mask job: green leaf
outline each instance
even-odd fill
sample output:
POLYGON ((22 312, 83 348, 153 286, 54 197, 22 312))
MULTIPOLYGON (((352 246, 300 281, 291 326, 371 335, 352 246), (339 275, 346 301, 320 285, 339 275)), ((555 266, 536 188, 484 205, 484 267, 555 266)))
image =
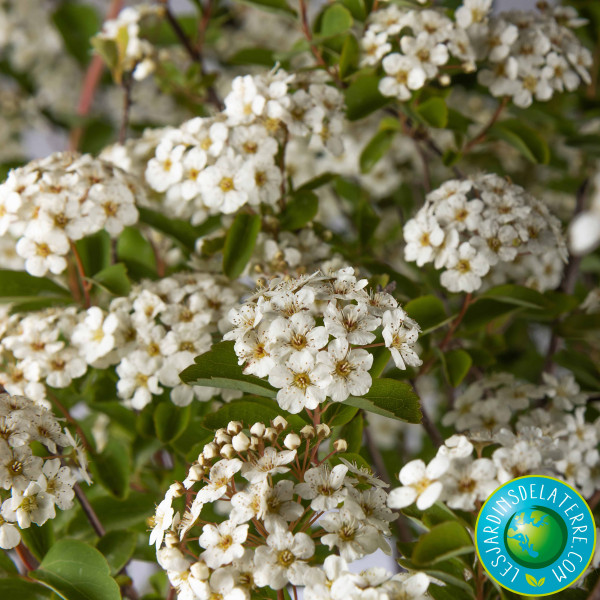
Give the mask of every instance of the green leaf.
POLYGON ((54 300, 60 300, 65 302, 72 301, 72 299, 69 291, 50 280, 42 277, 35 277, 23 271, 0 270, 0 303, 12 303, 28 301, 32 298, 37 299, 41 297, 54 300))
POLYGON ((415 319, 422 329, 424 333, 428 333, 440 326, 448 320, 444 306, 441 300, 432 294, 413 299, 404 306, 404 309, 411 318, 415 319))
POLYGON ((213 345, 210 351, 195 358, 195 364, 188 367, 179 375, 183 382, 193 385, 239 390, 248 393, 270 398, 275 398, 277 391, 264 380, 253 376, 244 375, 242 369, 237 363, 237 358, 233 348, 234 343, 226 341, 213 345))
POLYGON ((347 451, 351 453, 359 453, 361 449, 362 445, 364 425, 364 420, 362 414, 359 412, 350 422, 340 428, 339 432, 337 432, 336 438, 344 439, 348 445, 347 451))
POLYGON ((54 597, 52 591, 34 582, 28 581, 16 576, 4 577, 0 578, 0 598, 7 600, 49 600, 54 597))
POLYGON ((353 17, 349 10, 340 4, 333 4, 326 9, 322 17, 320 35, 327 37, 342 33, 349 29, 353 24, 353 17))
POLYGON ((531 574, 527 573, 525 573, 526 581, 532 586, 537 587, 538 585, 538 583, 536 579, 531 574))
POLYGON ((358 230, 359 239, 361 246, 368 247, 381 220, 368 200, 362 200, 359 205, 354 217, 358 230))
POLYGON ((360 75, 345 90, 346 115, 349 120, 358 120, 385 106, 391 100, 381 95, 378 89, 379 77, 372 75, 360 75))
POLYGON ((339 64, 339 73, 341 78, 344 79, 357 70, 359 62, 360 53, 360 49, 357 39, 350 33, 346 38, 342 47, 339 64))
MULTIPOLYGON (((91 505, 107 532, 143 525, 142 531, 146 531, 145 520, 154 513, 156 498, 154 494, 141 493, 132 491, 126 500, 121 500, 108 496, 89 500, 91 505)), ((70 522, 67 531, 72 536, 93 535, 93 531, 84 514, 80 511, 75 518, 70 522)))
POLYGON ((19 573, 15 564, 8 555, 8 551, 0 550, 0 582, 3 577, 19 573))
POLYGON ((216 230, 220 225, 220 216, 209 217, 202 225, 197 226, 193 226, 187 221, 167 218, 160 213, 144 207, 138 207, 141 222, 150 226, 154 229, 165 234, 179 245, 190 251, 195 249, 196 241, 200 238, 216 230))
POLYGON ((363 0, 341 0, 341 4, 345 6, 356 20, 363 21, 366 19, 367 13, 365 5, 363 0))
POLYGON ((302 190, 296 192, 287 203, 281 214, 280 222, 282 229, 291 230, 296 230, 303 227, 314 219, 317 214, 319 205, 318 197, 314 192, 306 190, 302 190))
POLYGON ((41 563, 39 569, 29 575, 54 591, 65 600, 121 600, 119 586, 110 576, 110 569, 105 559, 99 551, 85 543, 77 540, 63 539, 54 544, 41 563))
POLYGON ((25 544, 37 560, 42 560, 54 543, 55 539, 52 522, 50 519, 42 526, 33 525, 26 529, 21 529, 21 536, 25 544))
POLYGON ((110 567, 112 575, 116 575, 127 563, 132 556, 136 546, 137 538, 137 534, 130 531, 125 530, 109 532, 97 541, 96 548, 103 555, 110 567))
MULTIPOLYGON (((273 402, 262 402, 258 399, 253 400, 249 399, 241 399, 230 402, 224 405, 215 412, 209 413, 204 420, 204 427, 213 430, 226 426, 232 420, 240 421, 249 426, 257 422, 268 424, 275 418, 285 412, 281 409, 273 402)), ((286 415, 285 419, 295 428, 301 429, 306 423, 299 415, 286 415)))
POLYGON ((244 48, 236 52, 228 61, 229 64, 234 65, 259 65, 271 68, 276 62, 273 50, 260 47, 252 47, 250 48, 244 48))
POLYGON ((226 235, 223 253, 223 269, 226 274, 231 280, 241 275, 252 254, 261 225, 261 219, 259 215, 254 214, 240 213, 235 218, 226 235))
POLYGON ((451 130, 456 131, 463 134, 467 132, 469 125, 473 123, 473 120, 465 116, 461 113, 451 108, 448 108, 448 118, 446 127, 451 130))
POLYGON ((464 527, 457 522, 453 521, 447 521, 434 527, 420 538, 415 546, 411 559, 415 564, 423 566, 434 564, 452 557, 468 553, 473 551, 473 546, 472 539, 464 527))
POLYGON ((394 130, 388 129, 384 129, 375 134, 375 136, 370 140, 361 153, 360 158, 360 168, 362 173, 368 173, 375 165, 388 151, 392 143, 396 133, 394 130))
POLYGON ((420 423, 422 418, 418 396, 410 384, 392 379, 380 378, 374 380, 371 388, 365 396, 359 397, 350 396, 345 402, 349 405, 388 417, 412 423, 420 423))
POLYGON ((331 404, 321 416, 321 421, 331 427, 344 425, 351 421, 358 411, 358 408, 339 402, 331 404))
POLYGON ((101 231, 74 242, 83 264, 84 271, 88 277, 93 277, 95 274, 111 265, 111 248, 112 242, 110 237, 106 231, 101 231))
POLYGON ((191 415, 191 406, 179 407, 172 403, 169 398, 159 404, 156 408, 154 412, 153 418, 156 434, 159 440, 165 444, 176 440, 185 430, 189 423, 191 415))
POLYGON ((334 173, 326 172, 320 175, 309 180, 298 188, 297 191, 303 191, 307 190, 310 191, 318 188, 330 182, 338 176, 334 173))
POLYGON ((113 294, 119 296, 127 296, 131 289, 131 283, 127 275, 127 269, 124 263, 117 263, 96 273, 92 281, 104 289, 113 294))
POLYGON ((571 371, 580 385, 585 389, 589 391, 596 391, 600 390, 600 372, 597 367, 595 362, 586 355, 570 348, 554 354, 552 358, 554 362, 571 371))
POLYGON ((448 123, 448 109, 446 104, 442 98, 436 97, 431 97, 415 107, 417 114, 429 125, 435 128, 445 128, 448 123))
POLYGON ((62 37, 68 52, 76 58, 81 65, 85 65, 90 61, 91 49, 90 40, 99 30, 102 25, 97 12, 92 6, 69 1, 63 2, 53 14, 52 19, 62 37))
POLYGON ((467 352, 461 349, 456 349, 442 354, 443 358, 444 372, 447 379, 450 385, 455 388, 461 383, 471 367, 472 363, 472 358, 467 352))
POLYGON ((129 492, 129 488, 131 468, 131 458, 129 449, 125 443, 118 439, 111 439, 102 453, 98 454, 91 463, 91 467, 97 478, 104 488, 114 496, 122 499, 126 498, 129 492))
POLYGON ((492 288, 483 294, 482 297, 490 298, 508 304, 533 309, 543 309, 547 307, 548 303, 544 295, 530 288, 513 284, 506 284, 498 286, 492 288))
POLYGON ((119 237, 117 243, 117 253, 118 259, 122 261, 127 265, 128 271, 135 277, 154 277, 156 270, 156 258, 152 246, 144 236, 136 229, 132 227, 126 227, 119 237))
POLYGON ((548 164, 550 160, 550 150, 545 140, 539 135, 537 131, 517 119, 509 119, 495 124, 490 130, 488 135, 493 138, 502 140, 510 144, 518 150, 530 161, 534 163, 548 164))
POLYGON ((100 153, 103 149, 114 141, 115 133, 113 126, 107 120, 99 118, 95 118, 86 123, 83 129, 78 146, 78 150, 83 153, 88 153, 96 155, 100 153))

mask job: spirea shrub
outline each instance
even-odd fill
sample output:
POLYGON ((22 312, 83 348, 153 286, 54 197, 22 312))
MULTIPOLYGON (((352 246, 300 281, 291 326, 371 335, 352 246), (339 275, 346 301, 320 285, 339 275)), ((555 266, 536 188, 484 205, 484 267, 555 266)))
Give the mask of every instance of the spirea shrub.
MULTIPOLYGON (((0 10, 0 598, 79 600, 492 600, 509 597, 485 571, 474 548, 476 521, 485 502, 503 483, 531 474, 561 479, 581 495, 596 515, 600 496, 600 283, 599 14, 594 2, 526 2, 514 11, 501 0, 417 0, 413 1, 195 0, 182 8, 178 2, 4 0, 0 10)), ((575 584, 556 598, 598 598, 598 554, 575 584)))

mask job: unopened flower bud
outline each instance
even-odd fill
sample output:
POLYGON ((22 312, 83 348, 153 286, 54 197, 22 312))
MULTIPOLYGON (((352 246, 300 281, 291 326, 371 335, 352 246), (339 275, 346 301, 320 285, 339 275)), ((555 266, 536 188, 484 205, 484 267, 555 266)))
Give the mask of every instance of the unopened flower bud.
POLYGON ((195 563, 189 568, 191 573, 197 580, 204 581, 209 579, 211 573, 209 568, 204 561, 199 561, 195 563))
POLYGON ((244 452, 249 448, 250 444, 250 439, 242 431, 232 438, 232 445, 234 449, 238 452, 244 452))
POLYGON ((249 449, 253 451, 257 450, 259 445, 259 438, 255 437, 256 436, 251 436, 250 440, 250 444, 249 449))
POLYGON ((266 427, 263 423, 257 422, 252 426, 250 430, 251 434, 259 438, 263 436, 265 432, 266 427))
POLYGON ((205 466, 209 465, 209 462, 202 452, 201 454, 199 454, 197 461, 199 465, 204 467, 205 466))
POLYGON ((314 427, 310 425, 305 425, 300 431, 301 434, 304 439, 310 439, 314 438, 316 434, 315 429, 314 427))
POLYGON ((320 424, 316 426, 316 432, 319 437, 321 437, 326 438, 330 436, 331 432, 331 431, 328 425, 324 424, 320 424))
POLYGON ((439 76, 439 81, 440 85, 445 87, 446 86, 450 85, 451 81, 451 77, 447 74, 443 74, 439 76))
POLYGON ((271 427, 266 428, 266 429, 263 437, 269 441, 269 442, 273 442, 277 439, 278 435, 278 432, 272 427, 271 427))
POLYGON ((187 476, 184 482, 185 487, 189 489, 196 482, 201 481, 204 475, 205 469, 201 465, 197 464, 193 464, 190 468, 187 476))
POLYGON ((333 447, 336 453, 337 452, 343 452, 347 451, 348 445, 345 439, 338 439, 333 443, 333 447))
POLYGON ((283 416, 277 416, 272 422, 273 427, 279 432, 280 432, 287 428, 288 424, 288 423, 285 418, 281 417, 283 416))
POLYGON ((243 427, 242 423, 238 421, 230 421, 227 427, 227 433, 232 436, 234 436, 238 434, 242 431, 243 427))
POLYGON ((215 436, 215 442, 219 445, 227 444, 231 443, 231 436, 225 432, 224 431, 218 432, 215 436))
POLYGON ((218 445, 214 442, 210 442, 210 443, 205 445, 203 450, 203 454, 205 458, 210 460, 211 459, 216 457, 219 453, 219 449, 218 445))
POLYGON ((171 548, 175 547, 179 545, 179 538, 177 534, 173 531, 169 530, 165 534, 164 542, 166 547, 171 548))
POLYGON ((294 450, 298 448, 301 444, 301 440, 300 436, 295 433, 290 433, 285 437, 284 442, 285 447, 290 450, 294 450))
POLYGON ((234 447, 230 444, 224 444, 221 449, 220 451, 220 455, 224 458, 229 459, 233 458, 236 454, 234 447))

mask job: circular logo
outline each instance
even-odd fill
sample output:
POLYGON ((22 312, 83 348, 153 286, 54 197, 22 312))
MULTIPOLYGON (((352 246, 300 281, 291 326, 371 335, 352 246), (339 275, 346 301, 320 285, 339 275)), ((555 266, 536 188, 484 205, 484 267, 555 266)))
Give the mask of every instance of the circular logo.
POLYGON ((487 500, 479 512, 475 530, 475 544, 480 561, 491 578, 506 589, 522 595, 541 596, 555 593, 569 586, 583 574, 593 557, 596 540, 596 529, 592 513, 586 502, 574 488, 559 480, 547 476, 532 475, 514 479, 499 487, 487 500))

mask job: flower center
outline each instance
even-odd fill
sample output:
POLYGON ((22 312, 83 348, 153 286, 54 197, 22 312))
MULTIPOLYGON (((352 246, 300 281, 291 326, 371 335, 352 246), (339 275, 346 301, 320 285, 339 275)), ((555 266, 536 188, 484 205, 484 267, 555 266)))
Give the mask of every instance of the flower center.
POLYGON ((224 192, 229 192, 233 190, 234 190, 234 183, 232 178, 230 177, 223 177, 220 182, 219 185, 220 189, 224 192))
POLYGON ((288 567, 294 562, 295 558, 293 554, 290 550, 287 549, 280 552, 278 556, 278 563, 283 566, 288 567))
POLYGON ((311 383, 311 379, 308 373, 295 373, 293 384, 297 387, 303 390, 307 389, 311 383))

